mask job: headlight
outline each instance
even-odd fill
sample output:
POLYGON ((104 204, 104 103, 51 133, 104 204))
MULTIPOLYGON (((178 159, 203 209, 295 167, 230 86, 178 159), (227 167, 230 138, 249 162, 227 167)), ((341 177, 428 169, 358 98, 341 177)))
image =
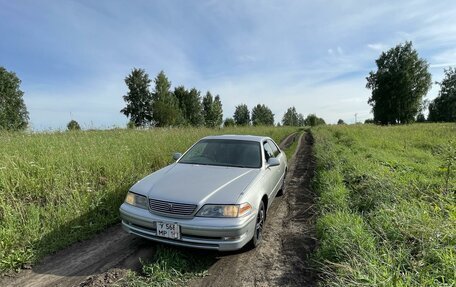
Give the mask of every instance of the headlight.
POLYGON ((148 209, 147 200, 147 199, 145 196, 137 194, 132 192, 128 192, 126 198, 125 197, 125 202, 131 205, 141 208, 148 209))
POLYGON ((249 214, 252 210, 252 206, 248 203, 242 203, 244 204, 228 205, 213 205, 211 204, 203 206, 196 215, 200 217, 230 217, 228 218, 240 217, 249 214))

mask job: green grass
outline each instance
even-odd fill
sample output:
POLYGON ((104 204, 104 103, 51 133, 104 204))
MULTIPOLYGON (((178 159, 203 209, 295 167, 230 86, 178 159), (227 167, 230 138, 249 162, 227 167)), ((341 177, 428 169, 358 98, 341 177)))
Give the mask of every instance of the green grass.
POLYGON ((317 232, 320 242, 316 257, 320 264, 323 276, 322 286, 456 286, 456 165, 456 124, 415 124, 408 126, 398 126, 384 127, 369 125, 319 127, 312 130, 315 140, 315 150, 317 161, 317 169, 314 186, 318 194, 319 217, 317 221, 317 232))
POLYGON ((24 133, 0 133, 0 271, 4 271, 19 268, 26 264, 33 263, 44 256, 77 241, 85 239, 119 221, 118 209, 129 187, 139 179, 171 162, 171 154, 176 151, 183 152, 193 143, 201 137, 212 134, 245 134, 268 135, 279 142, 289 134, 295 131, 295 128, 252 127, 248 128, 210 129, 201 128, 137 130, 119 130, 30 134, 24 133))
POLYGON ((215 258, 211 255, 195 251, 180 249, 171 246, 161 245, 157 245, 156 252, 151 260, 142 263, 143 265, 141 274, 130 271, 125 278, 123 278, 118 282, 117 286, 128 287, 151 287, 185 286, 189 280, 199 277, 203 277, 208 275, 208 268, 215 262, 215 258))

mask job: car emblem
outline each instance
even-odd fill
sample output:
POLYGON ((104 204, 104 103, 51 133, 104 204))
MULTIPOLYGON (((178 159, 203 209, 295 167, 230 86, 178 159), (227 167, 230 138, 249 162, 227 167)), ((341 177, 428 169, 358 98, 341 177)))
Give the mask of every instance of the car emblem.
POLYGON ((168 205, 168 211, 172 211, 173 209, 173 205, 174 204, 170 203, 168 205))

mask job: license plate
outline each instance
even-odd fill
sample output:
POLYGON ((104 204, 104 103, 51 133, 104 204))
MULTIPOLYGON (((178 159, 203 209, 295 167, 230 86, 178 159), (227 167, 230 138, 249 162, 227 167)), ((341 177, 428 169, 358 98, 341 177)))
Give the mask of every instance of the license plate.
POLYGON ((157 236, 174 239, 180 239, 180 229, 179 225, 175 223, 157 222, 156 221, 157 231, 157 236))

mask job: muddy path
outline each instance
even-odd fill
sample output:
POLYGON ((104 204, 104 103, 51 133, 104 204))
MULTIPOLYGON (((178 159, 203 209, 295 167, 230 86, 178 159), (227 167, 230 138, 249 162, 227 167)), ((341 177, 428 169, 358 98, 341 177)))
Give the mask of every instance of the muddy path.
MULTIPOLYGON (((298 139, 298 133, 286 137, 281 143, 282 148, 289 146, 296 140, 300 141, 294 157, 289 163, 289 172, 286 182, 286 194, 275 199, 269 211, 262 245, 254 250, 244 250, 228 253, 213 253, 192 249, 185 251, 193 254, 213 257, 215 262, 209 269, 209 276, 190 282, 190 286, 314 286, 315 274, 310 268, 308 257, 316 246, 314 223, 314 195, 309 187, 314 169, 314 161, 312 155, 312 137, 308 133, 298 139)), ((153 256, 157 243, 124 233, 119 223, 91 239, 74 244, 67 248, 46 257, 35 267, 0 278, 0 286, 31 286, 35 287, 48 286, 110 286, 124 277, 129 270, 139 271, 141 267, 140 258, 146 261, 153 256)))

